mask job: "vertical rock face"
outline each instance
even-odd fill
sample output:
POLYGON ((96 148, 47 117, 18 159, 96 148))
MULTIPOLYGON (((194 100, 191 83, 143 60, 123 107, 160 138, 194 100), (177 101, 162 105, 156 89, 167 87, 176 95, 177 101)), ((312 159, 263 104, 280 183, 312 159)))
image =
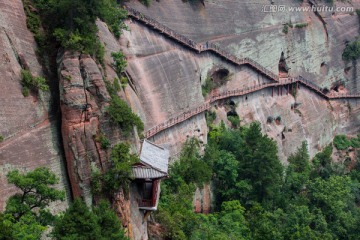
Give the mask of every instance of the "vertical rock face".
MULTIPOLYGON (((21 0, 16 0, 10 1, 4 0, 0 0, 0 112, 0 135, 4 137, 4 141, 0 143, 0 212, 4 209, 6 200, 16 192, 16 188, 12 185, 7 184, 6 175, 9 171, 16 169, 25 172, 32 170, 37 167, 44 166, 50 168, 59 177, 60 181, 57 188, 65 190, 69 198, 68 184, 61 143, 59 141, 61 138, 58 127, 59 122, 56 115, 49 113, 49 109, 50 93, 40 92, 38 96, 32 95, 25 97, 22 95, 20 82, 21 80, 20 72, 22 68, 28 68, 34 76, 42 76, 41 67, 36 57, 36 45, 33 37, 26 26, 26 18, 21 0)), ((53 212, 58 212, 66 209, 68 203, 68 199, 64 202, 56 202, 50 207, 53 212)))
MULTIPOLYGON (((273 13, 264 11, 270 2, 265 0, 253 1, 222 0, 207 1, 205 5, 173 0, 159 2, 153 2, 150 7, 146 7, 138 1, 132 1, 128 4, 146 15, 151 17, 179 33, 199 42, 209 41, 218 43, 221 47, 240 57, 249 57, 255 60, 265 67, 274 72, 278 72, 278 62, 283 51, 290 69, 289 73, 294 76, 301 75, 324 87, 328 87, 337 80, 343 80, 347 82, 348 90, 352 90, 359 81, 357 74, 357 64, 350 63, 347 67, 342 60, 342 54, 346 41, 353 41, 359 34, 359 18, 354 12, 328 11, 319 12, 309 11, 290 11, 289 7, 310 7, 315 4, 323 5, 325 1, 306 1, 288 0, 274 1, 274 5, 283 5, 286 10, 273 13), (294 27, 289 29, 287 35, 283 31, 285 23, 291 23, 294 27), (306 27, 298 28, 294 26, 303 23, 308 23, 306 27), (325 64, 329 67, 328 71, 321 71, 325 64), (343 70, 348 67, 346 74, 343 70)), ((336 7, 351 7, 355 10, 360 8, 360 1, 344 2, 334 1, 336 7)))
MULTIPOLYGON (((270 70, 277 72, 281 55, 283 51, 291 76, 302 75, 321 86, 330 88, 333 81, 344 78, 344 63, 341 58, 342 49, 346 45, 338 46, 346 39, 352 39, 356 36, 359 25, 357 16, 339 12, 334 15, 322 12, 319 16, 313 12, 281 12, 274 14, 261 12, 261 7, 269 3, 265 1, 242 3, 233 0, 205 2, 205 6, 170 0, 162 3, 155 2, 148 8, 135 1, 128 3, 134 8, 176 31, 199 42, 210 41, 215 42, 228 51, 240 57, 249 57, 257 61, 270 70), (290 28, 288 35, 282 32, 283 24, 291 21, 294 24, 309 23, 305 28, 290 28), (327 26, 325 31, 324 20, 327 26)), ((198 54, 187 49, 147 26, 129 20, 128 25, 131 31, 123 34, 121 45, 128 58, 128 72, 133 77, 137 95, 132 95, 132 102, 140 102, 140 106, 133 104, 144 120, 146 128, 150 128, 169 118, 185 112, 203 102, 201 87, 208 73, 217 68, 223 68, 230 71, 231 78, 219 91, 241 88, 270 81, 246 66, 234 66, 211 54, 206 53, 198 54)), ((353 133, 359 130, 359 108, 357 100, 328 102, 302 87, 296 99, 289 95, 285 95, 286 89, 282 90, 282 96, 271 97, 271 89, 252 94, 247 98, 233 98, 238 105, 237 112, 245 124, 255 120, 262 122, 263 130, 278 142, 280 158, 285 161, 290 154, 294 152, 303 140, 308 141, 312 156, 323 146, 331 142, 334 135, 340 133, 353 133), (280 116, 284 120, 278 125, 267 125, 266 120, 269 115, 280 116), (301 103, 299 109, 293 111, 290 106, 296 102, 301 103), (346 106, 351 106, 351 112, 348 111, 346 106)), ((173 155, 179 152, 182 144, 187 137, 199 135, 206 144, 207 130, 204 115, 201 114, 156 135, 151 140, 169 147, 173 155)), ((291 6, 301 6, 298 1, 281 1, 280 5, 291 6)), ((226 121, 226 111, 220 109, 218 118, 226 121)), ((347 92, 353 92, 352 84, 347 84, 347 92)), ((355 1, 353 9, 357 8, 355 1)), ((310 6, 307 2, 303 6, 310 6)))
POLYGON ((92 168, 96 167, 100 170, 104 170, 106 166, 107 158, 106 154, 95 140, 95 136, 100 133, 100 120, 106 103, 110 98, 108 94, 100 71, 93 59, 89 56, 66 52, 61 58, 59 68, 62 121, 62 132, 69 176, 74 197, 84 196, 88 204, 91 204, 90 181, 92 168))

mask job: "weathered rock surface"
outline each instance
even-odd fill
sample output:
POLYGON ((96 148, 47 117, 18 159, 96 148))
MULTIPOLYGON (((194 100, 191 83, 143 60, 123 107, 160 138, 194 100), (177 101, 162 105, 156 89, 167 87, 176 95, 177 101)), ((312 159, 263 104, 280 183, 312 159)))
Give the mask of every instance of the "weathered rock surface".
MULTIPOLYGON (((313 12, 283 13, 262 13, 261 8, 267 1, 246 2, 240 4, 236 1, 211 1, 205 3, 205 7, 171 0, 164 2, 154 2, 148 9, 136 1, 130 1, 129 5, 182 34, 199 42, 210 41, 216 42, 223 48, 240 57, 247 56, 257 61, 272 71, 277 72, 281 52, 285 52, 286 61, 289 66, 291 75, 302 75, 324 87, 329 87, 333 80, 345 79, 344 69, 345 65, 341 58, 344 39, 353 39, 356 35, 359 27, 357 15, 339 14, 322 17, 338 28, 328 28, 328 38, 322 21, 313 12), (293 24, 307 22, 309 26, 299 29, 290 29, 288 34, 282 33, 283 24, 291 21, 293 24)), ((128 72, 133 78, 136 91, 131 101, 144 121, 147 130, 171 117, 191 109, 204 101, 201 92, 201 86, 210 70, 222 67, 228 69, 232 75, 231 79, 219 90, 240 88, 270 81, 246 66, 234 66, 209 53, 198 54, 185 48, 148 27, 134 21, 128 21, 131 32, 125 32, 121 40, 122 48, 128 58, 128 72)), ((330 142, 336 133, 351 133, 359 130, 359 108, 358 101, 333 101, 329 103, 308 90, 302 88, 295 101, 303 103, 297 111, 291 110, 291 104, 296 103, 292 96, 284 96, 285 88, 282 96, 271 98, 271 89, 252 94, 248 101, 239 97, 237 111, 246 124, 257 119, 262 122, 264 131, 278 141, 280 158, 284 161, 304 139, 308 141, 312 156, 322 147, 330 142), (266 126, 266 118, 271 115, 281 116, 283 120, 279 126, 266 126), (350 103, 352 112, 346 112, 350 103), (292 130, 284 132, 285 127, 292 130), (300 110, 302 117, 298 116, 300 110)), ((153 137, 152 141, 169 146, 173 155, 179 152, 181 145, 194 132, 193 126, 200 130, 199 135, 204 137, 205 144, 207 132, 203 113, 153 137)), ((300 6, 298 1, 282 1, 276 4, 290 6, 300 6)), ((347 91, 353 93, 356 89, 355 85, 347 84, 347 91)), ((358 3, 353 1, 355 10, 358 3)), ((226 121, 226 112, 223 116, 226 121)))
MULTIPOLYGON (((234 0, 228 0, 222 1, 218 0, 205 2, 205 7, 201 4, 194 4, 173 0, 163 2, 153 2, 150 7, 146 7, 137 1, 131 1, 129 5, 180 33, 198 42, 210 41, 215 42, 232 53, 240 57, 250 57, 274 72, 278 72, 278 63, 282 52, 284 52, 292 76, 302 75, 324 87, 329 87, 335 80, 346 80, 349 90, 358 91, 359 80, 356 74, 356 66, 349 70, 347 75, 344 71, 345 65, 341 58, 346 41, 353 40, 359 33, 359 17, 352 12, 320 12, 321 17, 317 16, 313 11, 291 12, 288 7, 311 6, 310 1, 284 0, 274 1, 274 5, 284 5, 286 10, 273 13, 263 12, 265 6, 269 6, 270 2, 265 0, 241 2, 234 0), (288 35, 282 32, 284 24, 291 22, 294 26, 300 23, 309 23, 305 28, 290 28, 288 35), (323 68, 328 68, 325 72, 323 68)), ((349 3, 343 3, 335 1, 336 6, 352 6, 354 10, 360 8, 360 1, 356 0, 349 3)), ((324 1, 311 1, 322 5, 324 1)))
POLYGON ((106 105, 110 98, 108 94, 100 71, 94 60, 90 56, 67 52, 61 57, 59 67, 60 91, 62 118, 62 132, 67 163, 68 171, 70 179, 73 195, 77 197, 83 196, 90 206, 92 199, 90 188, 90 180, 93 167, 102 171, 106 169, 107 159, 107 155, 96 141, 96 135, 100 134, 100 121, 106 105))
MULTIPOLYGON (((16 169, 25 172, 41 166, 49 167, 59 177, 60 181, 57 187, 66 191, 68 198, 70 195, 68 190, 67 174, 64 165, 64 160, 60 141, 61 137, 58 130, 58 120, 55 115, 49 113, 49 108, 50 94, 42 92, 37 96, 24 97, 21 92, 21 79, 20 72, 22 67, 28 68, 34 76, 42 76, 41 67, 36 57, 36 45, 33 37, 26 26, 26 18, 21 0, 8 1, 4 0, 0 0, 0 115, 0 135, 4 137, 4 141, 0 143, 0 211, 4 209, 6 200, 16 192, 16 188, 8 184, 6 178, 6 174, 10 171, 16 169)), ((68 204, 68 199, 64 202, 54 203, 51 207, 52 212, 58 212, 64 210, 68 204)))

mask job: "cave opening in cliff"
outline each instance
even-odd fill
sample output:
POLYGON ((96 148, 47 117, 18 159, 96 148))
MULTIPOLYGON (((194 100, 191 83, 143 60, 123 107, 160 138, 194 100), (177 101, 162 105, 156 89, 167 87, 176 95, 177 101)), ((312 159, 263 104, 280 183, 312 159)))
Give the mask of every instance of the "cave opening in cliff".
POLYGON ((224 84, 228 79, 230 75, 230 71, 228 69, 224 68, 220 68, 212 73, 211 77, 214 83, 218 86, 224 84))
POLYGON ((286 62, 284 51, 283 53, 282 51, 278 66, 279 70, 279 77, 288 77, 288 73, 290 68, 288 66, 286 62))
POLYGON ((227 117, 231 116, 234 117, 238 117, 238 115, 236 111, 234 110, 229 111, 227 113, 227 117))

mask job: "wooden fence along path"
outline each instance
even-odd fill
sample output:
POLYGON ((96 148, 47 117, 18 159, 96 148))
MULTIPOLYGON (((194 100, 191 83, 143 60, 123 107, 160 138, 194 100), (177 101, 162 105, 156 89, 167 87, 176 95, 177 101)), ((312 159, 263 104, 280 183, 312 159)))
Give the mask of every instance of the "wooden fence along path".
POLYGON ((149 138, 164 130, 169 128, 190 118, 209 109, 214 102, 231 97, 242 96, 267 88, 276 87, 288 87, 285 94, 289 94, 289 87, 295 83, 298 89, 299 84, 303 85, 317 93, 319 95, 328 100, 339 99, 349 99, 360 98, 360 94, 343 94, 325 93, 324 90, 315 84, 301 76, 292 78, 282 78, 280 79, 278 75, 268 70, 255 61, 249 58, 239 58, 223 50, 215 44, 206 42, 207 43, 198 43, 186 37, 181 35, 153 19, 146 16, 131 7, 125 6, 129 16, 138 21, 158 31, 179 43, 199 53, 207 51, 212 52, 222 58, 236 65, 248 65, 263 75, 274 81, 273 83, 266 83, 249 87, 217 93, 211 93, 204 103, 190 110, 173 117, 158 125, 150 129, 145 132, 145 137, 149 138))

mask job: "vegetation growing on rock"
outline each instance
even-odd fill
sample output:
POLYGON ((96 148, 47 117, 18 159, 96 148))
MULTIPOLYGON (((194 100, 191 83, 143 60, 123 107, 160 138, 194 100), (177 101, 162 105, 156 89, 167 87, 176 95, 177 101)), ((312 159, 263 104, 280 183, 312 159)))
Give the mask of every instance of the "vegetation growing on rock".
POLYGON ((91 212, 81 199, 75 199, 74 203, 70 207, 57 221, 52 234, 54 238, 59 240, 72 239, 104 240, 115 239, 123 240, 128 239, 125 235, 120 222, 116 215, 107 201, 101 200, 98 205, 93 207, 91 212))
POLYGON ((7 174, 8 182, 14 184, 19 190, 20 192, 10 197, 6 204, 6 208, 4 213, 0 213, 0 239, 40 239, 41 235, 48 225, 52 225, 54 221, 55 217, 51 214, 47 208, 52 201, 64 200, 64 192, 53 188, 54 185, 58 183, 58 178, 48 168, 38 168, 26 174, 22 174, 17 170, 12 171, 7 174))
POLYGON ((342 56, 345 61, 357 60, 360 56, 360 42, 357 38, 356 40, 347 44, 342 55, 342 56))
POLYGON ((170 179, 163 183, 159 211, 156 215, 156 219, 166 228, 165 237, 173 239, 307 239, 349 239, 358 237, 360 217, 360 211, 357 205, 360 198, 358 192, 360 185, 360 158, 358 158, 354 168, 348 170, 342 163, 334 163, 331 158, 332 147, 328 146, 321 152, 317 154, 311 162, 306 143, 302 143, 296 152, 288 158, 289 165, 285 167, 281 164, 277 155, 277 147, 274 141, 262 133, 259 124, 254 123, 247 127, 242 127, 238 129, 228 129, 222 124, 209 132, 209 140, 204 156, 200 156, 193 144, 186 143, 179 161, 171 167, 170 179), (193 213, 192 202, 195 185, 200 186, 209 179, 210 173, 215 199, 215 207, 214 212, 208 215, 193 213), (199 161, 192 171, 200 171, 198 176, 207 176, 199 179, 188 177, 186 161, 181 160, 184 155, 188 158, 195 158, 199 161), (203 175, 201 169, 209 169, 203 175))
POLYGON ((49 86, 47 84, 45 79, 41 77, 34 77, 29 70, 21 70, 21 78, 22 78, 21 82, 22 88, 22 92, 25 97, 29 96, 30 91, 36 91, 36 92, 40 90, 44 91, 48 91, 49 90, 49 86))
POLYGON ((356 148, 360 148, 360 135, 357 136, 359 137, 354 138, 350 138, 345 135, 336 135, 333 141, 334 146, 339 150, 345 150, 349 148, 350 147, 356 148))
POLYGON ((109 196, 116 191, 121 187, 127 192, 130 184, 132 171, 131 170, 133 164, 139 162, 138 156, 130 153, 130 148, 128 144, 123 143, 119 143, 112 148, 110 160, 110 164, 109 169, 104 173, 99 172, 101 171, 96 170, 93 172, 91 184, 93 194, 98 195, 105 194, 103 195, 109 196))
POLYGON ((47 40, 41 42, 54 42, 54 40, 62 47, 68 50, 72 50, 90 54, 96 57, 101 63, 104 52, 103 47, 99 41, 97 35, 96 19, 99 18, 107 23, 109 28, 117 38, 120 37, 122 30, 126 27, 123 21, 127 16, 127 12, 118 5, 117 1, 113 0, 88 1, 78 0, 51 1, 35 0, 31 1, 27 0, 25 6, 28 18, 27 22, 30 30, 36 34, 38 40, 47 40), (41 34, 39 27, 39 16, 34 12, 39 12, 44 26, 48 33, 47 35, 41 34), (31 11, 30 5, 38 11, 31 11))

